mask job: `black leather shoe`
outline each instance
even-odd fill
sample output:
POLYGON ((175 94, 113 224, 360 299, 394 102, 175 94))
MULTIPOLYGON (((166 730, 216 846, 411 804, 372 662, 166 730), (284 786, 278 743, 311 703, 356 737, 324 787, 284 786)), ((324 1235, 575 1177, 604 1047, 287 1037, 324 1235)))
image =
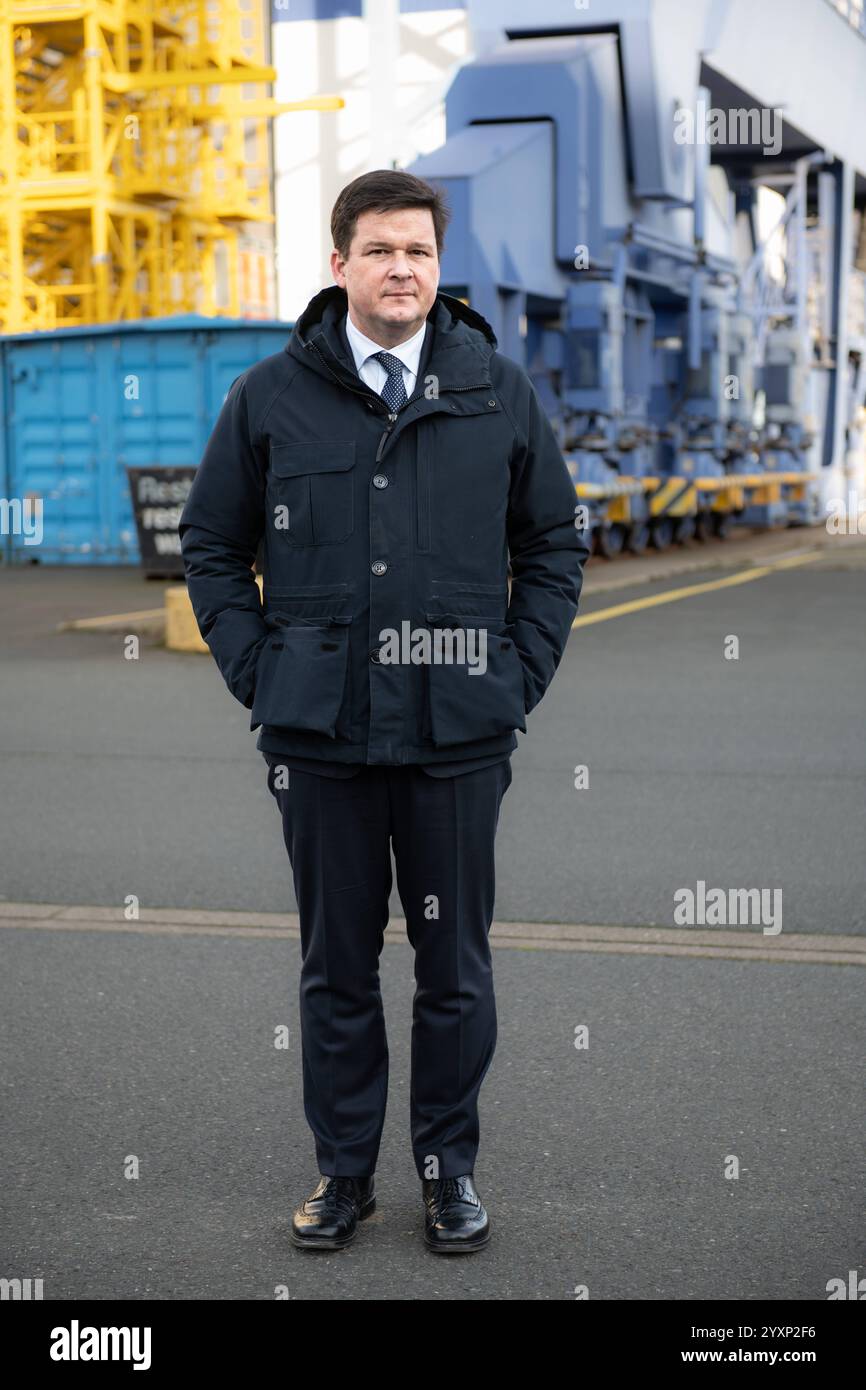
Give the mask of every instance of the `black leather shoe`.
POLYGON ((441 1179, 422 1179, 422 1190, 425 1209, 425 1243, 427 1248, 439 1253, 463 1253, 478 1250, 487 1244, 490 1238, 490 1225, 488 1215, 475 1188, 472 1173, 464 1176, 441 1179))
POLYGON ((322 1176, 316 1189, 293 1213, 291 1237, 293 1244, 301 1248, 335 1250, 349 1245, 355 1237, 358 1223, 375 1210, 374 1175, 364 1177, 322 1176))

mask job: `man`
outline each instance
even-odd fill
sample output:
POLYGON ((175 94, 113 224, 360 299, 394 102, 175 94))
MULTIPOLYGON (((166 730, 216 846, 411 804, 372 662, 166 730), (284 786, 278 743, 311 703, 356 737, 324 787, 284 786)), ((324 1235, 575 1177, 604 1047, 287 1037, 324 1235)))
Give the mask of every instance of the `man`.
POLYGON ((380 170, 358 177, 341 192, 332 212, 334 285, 316 295, 299 318, 284 350, 247 369, 231 386, 195 478, 179 527, 190 597, 199 627, 232 693, 250 712, 282 819, 299 911, 302 947, 300 1001, 305 1114, 315 1137, 320 1183, 294 1213, 291 1239, 304 1249, 343 1248, 375 1204, 374 1176, 387 1099, 388 1055, 378 970, 391 888, 390 844, 415 962, 410 1113, 413 1157, 422 1186, 426 1245, 443 1254, 481 1249, 491 1224, 473 1181, 479 1134, 477 1099, 496 1044, 496 1018, 489 934, 494 902, 494 841, 502 798, 511 781, 510 754, 560 661, 577 608, 587 547, 576 527, 574 488, 549 423, 525 372, 497 352, 494 332, 478 313, 439 291, 439 261, 449 214, 440 190, 405 172, 380 170), (263 539, 263 605, 252 571, 263 539))

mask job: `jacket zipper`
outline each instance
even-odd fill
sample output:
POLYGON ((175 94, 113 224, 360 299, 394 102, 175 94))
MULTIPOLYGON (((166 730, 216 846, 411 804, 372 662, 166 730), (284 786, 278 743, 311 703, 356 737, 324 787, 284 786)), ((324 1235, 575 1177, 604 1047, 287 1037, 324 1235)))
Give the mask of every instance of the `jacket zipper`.
MULTIPOLYGON (((323 363, 334 379, 343 387, 363 396, 369 400, 373 397, 380 399, 369 387, 367 391, 361 391, 347 384, 340 379, 323 356, 312 342, 307 342, 305 346, 307 350, 312 350, 323 363)), ((387 439, 398 417, 398 413, 379 410, 379 414, 386 414, 389 421, 388 427, 381 436, 374 462, 379 462, 387 439)), ((492 389, 492 382, 483 382, 470 385, 460 385, 440 387, 440 391, 462 391, 486 388, 492 389)), ((400 409, 405 409, 410 403, 419 398, 422 392, 416 391, 404 404, 400 409)))
MULTIPOLYGON (((388 417, 390 424, 381 436, 375 459, 376 464, 380 461, 383 450, 395 422, 399 414, 389 412, 388 417)), ((493 389, 489 383, 480 383, 467 386, 450 386, 440 387, 440 391, 458 391, 475 390, 481 388, 493 389)), ((416 391, 402 406, 400 410, 405 410, 410 403, 419 398, 424 393, 416 391)))
POLYGON ((390 423, 382 435, 380 439, 375 458, 375 464, 379 462, 386 442, 393 427, 394 422, 397 420, 397 413, 388 413, 388 419, 390 423))

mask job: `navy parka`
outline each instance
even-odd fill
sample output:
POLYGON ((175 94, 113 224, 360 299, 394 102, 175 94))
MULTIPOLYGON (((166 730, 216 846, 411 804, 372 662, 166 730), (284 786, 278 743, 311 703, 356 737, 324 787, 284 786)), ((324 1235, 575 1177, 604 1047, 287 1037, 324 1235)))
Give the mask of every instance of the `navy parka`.
POLYGON ((482 315, 440 291, 432 307, 414 393, 396 415, 358 376, 341 327, 348 308, 346 292, 333 285, 315 296, 295 324, 286 348, 246 369, 232 384, 204 452, 178 525, 188 589, 197 622, 230 691, 251 713, 250 729, 261 728, 258 749, 333 763, 388 765, 445 763, 511 752, 558 667, 577 608, 588 547, 575 522, 575 490, 549 421, 524 370, 496 351, 496 336, 482 315), (481 674, 466 660, 407 660, 407 636, 417 652, 425 634, 463 629, 486 641, 486 668, 481 674), (254 578, 255 557, 263 540, 263 604, 254 578), (388 632, 404 634, 399 661, 387 654, 388 632))

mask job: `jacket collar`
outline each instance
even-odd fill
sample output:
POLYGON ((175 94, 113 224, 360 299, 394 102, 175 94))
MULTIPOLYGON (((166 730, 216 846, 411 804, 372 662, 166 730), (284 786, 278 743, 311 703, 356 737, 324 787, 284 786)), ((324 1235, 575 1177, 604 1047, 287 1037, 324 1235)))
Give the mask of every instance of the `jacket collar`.
MULTIPOLYGON (((426 335, 419 370, 418 382, 423 390, 423 375, 436 375, 440 390, 490 387, 490 358, 497 345, 495 334, 487 321, 461 301, 439 291, 427 317, 430 329, 426 335)), ((375 395, 358 377, 342 325, 348 308, 347 291, 335 285, 322 290, 312 299, 296 322, 285 350, 306 366, 331 379, 336 375, 346 386, 375 395)))

